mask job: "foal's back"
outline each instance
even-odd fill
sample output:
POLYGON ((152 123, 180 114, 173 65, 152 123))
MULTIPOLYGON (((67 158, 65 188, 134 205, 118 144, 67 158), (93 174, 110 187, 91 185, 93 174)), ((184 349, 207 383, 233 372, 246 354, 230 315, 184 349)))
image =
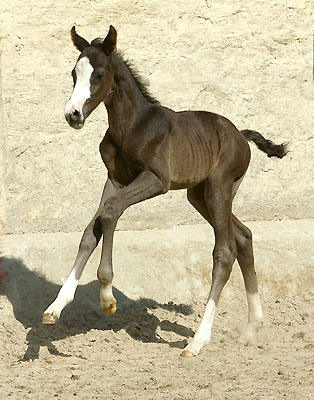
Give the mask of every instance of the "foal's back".
POLYGON ((171 189, 176 189, 189 188, 206 179, 209 175, 217 170, 221 173, 227 173, 233 175, 235 181, 244 174, 248 166, 250 159, 250 150, 247 141, 234 125, 226 118, 214 113, 202 111, 189 111, 175 112, 166 108, 161 107, 164 113, 164 118, 169 119, 169 132, 166 133, 169 137, 169 163, 170 171, 171 189))

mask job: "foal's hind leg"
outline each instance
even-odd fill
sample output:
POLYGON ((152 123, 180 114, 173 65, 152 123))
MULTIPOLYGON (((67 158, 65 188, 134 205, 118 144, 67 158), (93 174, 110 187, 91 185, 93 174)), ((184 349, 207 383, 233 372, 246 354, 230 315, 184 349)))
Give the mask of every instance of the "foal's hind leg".
POLYGON ((215 246, 213 252, 213 265, 212 282, 209 297, 201 323, 192 341, 184 350, 182 356, 194 356, 198 354, 202 347, 210 342, 211 331, 216 307, 218 303, 222 290, 229 278, 236 255, 236 245, 233 237, 231 212, 233 183, 221 177, 218 179, 208 178, 205 182, 188 191, 188 199, 194 206, 213 226, 215 235, 215 246))
POLYGON ((256 335, 263 323, 263 314, 258 290, 258 286, 256 274, 254 266, 254 261, 251 231, 233 215, 232 217, 234 234, 237 247, 237 258, 243 275, 247 297, 248 305, 248 322, 247 326, 243 331, 239 339, 245 344, 250 344, 256 342, 256 335))
POLYGON ((118 190, 113 185, 110 180, 107 180, 102 196, 99 207, 95 215, 87 227, 84 232, 79 246, 79 250, 76 259, 69 275, 63 286, 61 288, 56 299, 54 301, 44 312, 42 320, 42 323, 50 325, 57 322, 64 307, 72 301, 80 278, 89 258, 97 246, 102 235, 102 228, 99 216, 106 200, 118 190))
MULTIPOLYGON (((247 296, 249 312, 248 317, 248 324, 240 336, 240 341, 246 344, 254 342, 256 337, 256 334, 262 325, 263 317, 261 305, 258 290, 257 280, 254 266, 254 262, 251 231, 232 214, 233 232, 237 248, 237 258, 243 274, 247 296)), ((197 186, 188 190, 188 200, 203 217, 213 226, 213 222, 205 197, 205 185, 204 182, 197 186)), ((237 188, 234 187, 233 196, 237 188)), ((210 332, 211 326, 208 327, 210 332)))

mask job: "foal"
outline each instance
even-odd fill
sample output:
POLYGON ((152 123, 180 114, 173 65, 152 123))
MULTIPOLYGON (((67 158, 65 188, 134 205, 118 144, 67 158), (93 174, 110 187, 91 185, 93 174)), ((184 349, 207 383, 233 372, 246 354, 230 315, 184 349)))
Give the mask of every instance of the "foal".
POLYGON ((108 176, 98 210, 84 232, 73 268, 55 300, 44 313, 42 323, 55 325, 63 308, 72 301, 80 278, 87 261, 103 236, 103 242, 100 264, 97 272, 100 288, 100 303, 108 317, 116 311, 116 301, 112 293, 112 281, 113 277, 112 258, 113 235, 118 219, 129 206, 172 190, 187 189, 187 199, 213 227, 215 236, 212 281, 208 302, 200 325, 192 341, 183 351, 182 356, 196 356, 205 344, 209 343, 214 315, 222 290, 228 279, 234 262, 237 257, 243 274, 248 302, 248 324, 240 339, 246 343, 251 342, 262 324, 262 312, 254 266, 251 232, 232 213, 232 201, 248 167, 250 159, 250 150, 246 139, 252 140, 270 156, 282 157, 286 154, 285 145, 276 145, 265 139, 257 132, 248 130, 240 132, 229 120, 219 115, 202 111, 191 111, 175 112, 161 105, 150 96, 142 82, 116 50, 117 32, 111 25, 105 40, 95 39, 90 43, 78 35, 73 26, 71 33, 73 43, 81 53, 72 72, 74 87, 72 96, 65 108, 65 118, 72 128, 81 129, 87 117, 102 101, 106 105, 109 127, 100 146, 101 157, 108 170, 108 176))

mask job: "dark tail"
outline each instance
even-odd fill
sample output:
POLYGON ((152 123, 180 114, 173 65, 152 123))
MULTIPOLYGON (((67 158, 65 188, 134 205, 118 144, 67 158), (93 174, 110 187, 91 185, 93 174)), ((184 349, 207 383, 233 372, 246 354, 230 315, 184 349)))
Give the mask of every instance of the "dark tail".
POLYGON ((267 157, 272 157, 283 158, 287 153, 288 152, 287 147, 287 143, 283 143, 279 145, 278 145, 274 143, 270 140, 264 138, 261 134, 256 131, 250 130, 241 130, 240 132, 242 133, 245 138, 249 141, 253 141, 260 150, 264 152, 269 156, 267 157))

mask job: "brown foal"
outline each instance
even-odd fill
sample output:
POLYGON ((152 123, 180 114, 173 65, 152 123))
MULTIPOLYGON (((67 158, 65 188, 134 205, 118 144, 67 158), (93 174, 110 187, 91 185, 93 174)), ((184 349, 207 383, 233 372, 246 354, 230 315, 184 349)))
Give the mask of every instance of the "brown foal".
POLYGON ((112 248, 114 231, 118 220, 127 207, 171 190, 187 189, 187 198, 195 208, 213 227, 215 240, 211 289, 203 318, 193 339, 183 351, 182 356, 195 356, 205 344, 209 343, 215 310, 224 286, 228 280, 234 262, 237 257, 244 279, 249 308, 248 323, 240 338, 245 344, 253 341, 262 323, 262 313, 254 264, 251 231, 232 214, 232 201, 250 163, 250 151, 247 140, 252 140, 269 156, 283 157, 286 153, 285 145, 276 145, 255 131, 246 130, 241 132, 225 117, 205 111, 189 111, 177 112, 162 106, 150 95, 138 76, 116 50, 117 31, 111 26, 105 40, 95 39, 90 43, 78 35, 73 26, 71 33, 73 43, 81 53, 72 72, 74 84, 73 94, 65 109, 65 116, 70 126, 76 129, 82 128, 87 117, 102 101, 106 105, 109 127, 100 146, 100 153, 108 171, 108 176, 98 210, 84 232, 75 262, 70 274, 54 302, 48 307, 43 316, 43 324, 54 324, 59 319, 62 309, 73 300, 77 285, 87 261, 102 237, 103 241, 100 264, 97 272, 100 288, 100 303, 106 314, 111 316, 116 310, 116 301, 112 294, 113 269, 112 264, 112 248))

